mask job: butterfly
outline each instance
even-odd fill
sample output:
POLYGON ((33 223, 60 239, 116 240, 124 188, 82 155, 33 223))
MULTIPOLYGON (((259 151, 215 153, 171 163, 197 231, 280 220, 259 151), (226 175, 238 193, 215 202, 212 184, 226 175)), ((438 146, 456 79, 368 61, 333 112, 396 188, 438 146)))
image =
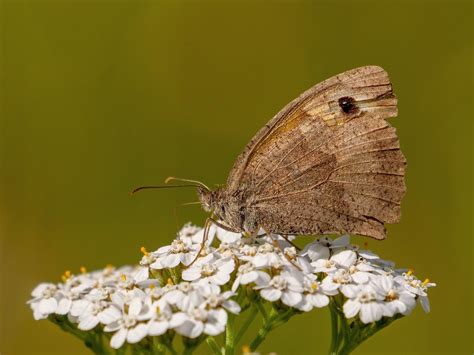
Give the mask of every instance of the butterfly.
POLYGON ((254 235, 263 229, 267 234, 292 235, 350 234, 366 236, 378 239, 386 238, 385 223, 397 223, 400 219, 400 204, 406 190, 404 179, 406 160, 401 151, 395 129, 386 120, 397 115, 397 102, 387 72, 379 66, 364 66, 338 74, 314 86, 289 103, 264 126, 250 141, 236 160, 225 185, 212 190, 202 183, 192 180, 169 178, 189 182, 198 189, 199 200, 203 208, 214 216, 206 221, 206 228, 213 222, 230 231, 247 233, 254 235))
POLYGON ((289 103, 254 136, 237 159, 228 177, 226 185, 215 190, 198 188, 201 203, 205 210, 212 213, 233 231, 255 233, 261 229, 269 233, 287 235, 342 234, 346 233, 382 239, 386 237, 385 223, 397 223, 400 219, 400 204, 406 190, 404 178, 406 160, 401 151, 396 131, 386 120, 397 115, 397 102, 387 72, 379 66, 366 66, 353 69, 332 77, 314 86, 289 103))

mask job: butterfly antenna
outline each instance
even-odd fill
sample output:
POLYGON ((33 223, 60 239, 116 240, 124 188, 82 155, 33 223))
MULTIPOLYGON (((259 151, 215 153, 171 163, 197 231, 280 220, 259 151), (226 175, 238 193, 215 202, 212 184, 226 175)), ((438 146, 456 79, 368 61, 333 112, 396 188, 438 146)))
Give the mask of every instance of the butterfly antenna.
POLYGON ((198 205, 202 203, 200 201, 196 201, 196 202, 183 203, 178 206, 185 206, 194 205, 198 205))
POLYGON ((169 177, 165 179, 165 184, 167 184, 172 181, 176 181, 185 182, 191 183, 196 185, 199 187, 203 188, 208 191, 210 191, 210 188, 203 183, 199 181, 195 180, 187 179, 173 177, 169 177))
POLYGON ((149 189, 160 189, 173 188, 192 187, 201 187, 200 185, 192 184, 188 184, 186 185, 177 185, 163 186, 159 185, 155 186, 144 186, 138 187, 131 191, 130 194, 131 195, 132 195, 142 190, 149 189))

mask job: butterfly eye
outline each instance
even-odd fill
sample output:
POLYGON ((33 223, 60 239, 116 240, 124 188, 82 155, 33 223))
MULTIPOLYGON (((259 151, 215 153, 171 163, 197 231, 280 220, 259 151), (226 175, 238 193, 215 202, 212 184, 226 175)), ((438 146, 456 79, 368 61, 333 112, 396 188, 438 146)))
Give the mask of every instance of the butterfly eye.
POLYGON ((355 102, 354 98, 350 97, 343 97, 338 100, 339 105, 344 113, 346 113, 346 114, 355 112, 357 110, 357 106, 355 102))

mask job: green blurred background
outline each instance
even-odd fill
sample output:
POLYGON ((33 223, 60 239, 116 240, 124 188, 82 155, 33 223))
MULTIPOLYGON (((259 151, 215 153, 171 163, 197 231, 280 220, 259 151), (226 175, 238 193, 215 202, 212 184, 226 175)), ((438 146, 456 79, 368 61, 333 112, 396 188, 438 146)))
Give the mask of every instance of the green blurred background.
MULTIPOLYGON (((291 2, 251 1, 230 2, 126 1, 1 1, 0 224, 0 354, 88 354, 84 345, 46 321, 35 322, 26 303, 32 288, 42 280, 57 281, 64 269, 77 270, 83 264, 90 270, 111 263, 117 265, 134 263, 140 258, 139 246, 152 249, 171 241, 179 225, 189 220, 201 225, 205 216, 198 207, 180 207, 177 220, 173 211, 179 203, 197 200, 193 190, 155 191, 131 197, 127 193, 137 185, 162 182, 169 175, 200 179, 208 184, 223 183, 236 156, 254 134, 278 110, 308 87, 334 74, 360 65, 379 64, 389 72, 399 101, 399 117, 393 120, 408 160, 407 185, 401 224, 389 226, 389 238, 383 242, 369 241, 370 248, 401 266, 413 267, 420 278, 428 277, 439 285, 430 294, 432 312, 426 316, 418 307, 412 316, 397 322, 362 346, 357 353, 473 353, 472 201, 473 9, 471 2, 409 1, 380 2, 338 1, 291 2)), ((329 317, 326 309, 298 317, 272 334, 261 349, 285 354, 325 353, 329 343, 329 317)))

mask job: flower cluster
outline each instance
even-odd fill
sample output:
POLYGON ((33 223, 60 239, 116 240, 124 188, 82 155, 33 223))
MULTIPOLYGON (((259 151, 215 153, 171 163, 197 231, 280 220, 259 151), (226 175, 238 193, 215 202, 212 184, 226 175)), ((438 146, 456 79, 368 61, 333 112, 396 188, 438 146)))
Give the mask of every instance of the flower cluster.
POLYGON ((235 315, 248 308, 253 303, 269 303, 277 309, 304 312, 334 304, 348 320, 358 320, 364 324, 376 322, 383 318, 410 314, 419 299, 424 311, 430 311, 426 290, 435 284, 417 279, 411 270, 396 269, 393 263, 382 259, 371 251, 361 249, 351 244, 348 235, 333 239, 325 237, 313 241, 300 250, 291 242, 294 238, 275 235, 252 237, 226 231, 216 227, 210 227, 207 243, 203 246, 204 230, 188 224, 178 234, 171 244, 150 252, 142 248, 143 257, 137 266, 117 268, 109 266, 102 270, 88 273, 83 267, 77 276, 66 271, 60 284, 42 283, 33 290, 29 303, 37 320, 56 315, 64 316, 81 331, 90 331, 98 328, 109 334, 111 348, 119 348, 126 342, 132 344, 137 343, 148 337, 156 337, 172 332, 189 339, 218 335, 226 330, 229 314, 235 315))

